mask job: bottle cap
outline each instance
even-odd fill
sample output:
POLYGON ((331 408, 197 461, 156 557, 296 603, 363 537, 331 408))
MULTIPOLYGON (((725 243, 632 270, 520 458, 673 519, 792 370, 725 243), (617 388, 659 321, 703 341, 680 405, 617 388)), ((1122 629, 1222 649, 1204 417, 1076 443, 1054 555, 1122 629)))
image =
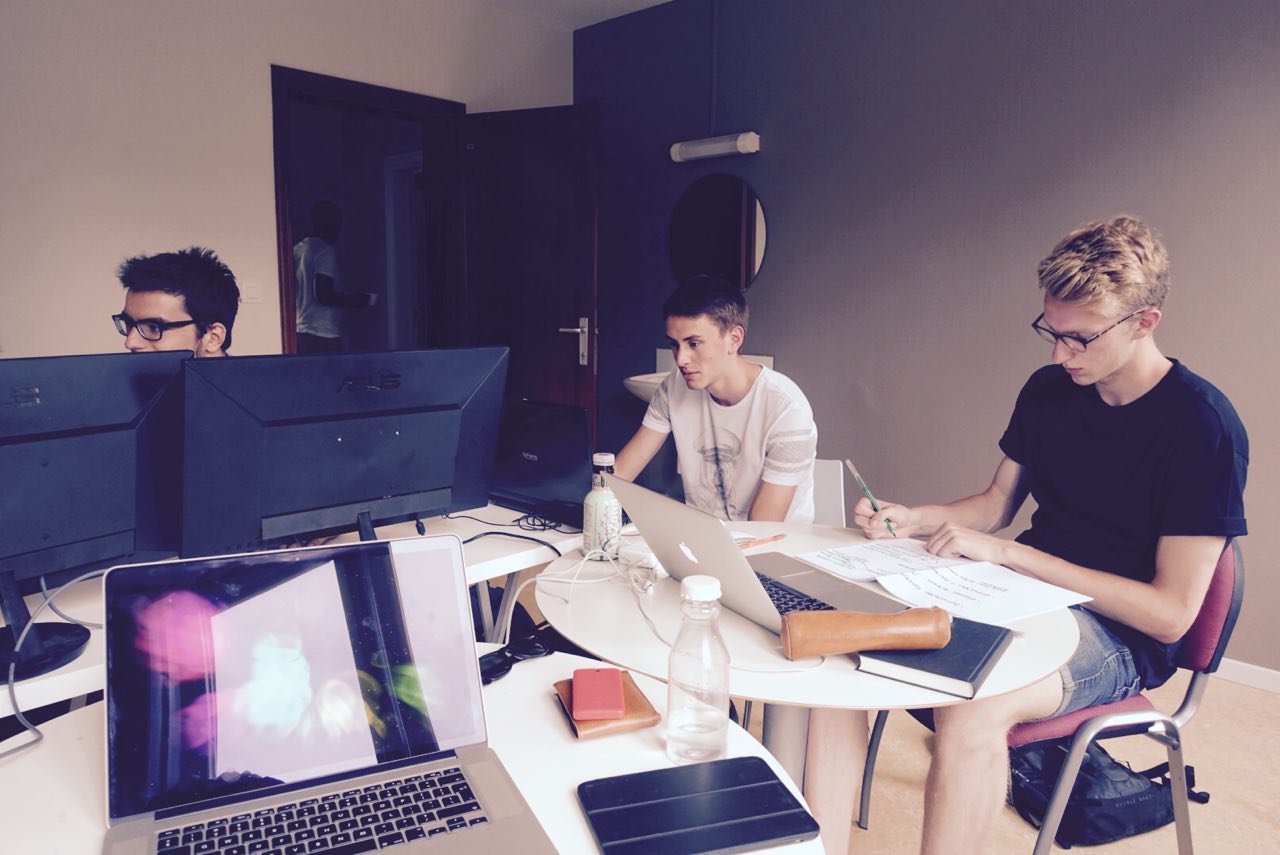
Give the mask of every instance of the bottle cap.
POLYGON ((612 453, 601 452, 593 454, 592 460, 593 466, 604 467, 612 467, 615 463, 615 455, 612 453))
POLYGON ((718 600, 721 594, 721 586, 719 580, 713 577, 705 575, 690 575, 683 579, 681 585, 681 598, 702 602, 718 600))

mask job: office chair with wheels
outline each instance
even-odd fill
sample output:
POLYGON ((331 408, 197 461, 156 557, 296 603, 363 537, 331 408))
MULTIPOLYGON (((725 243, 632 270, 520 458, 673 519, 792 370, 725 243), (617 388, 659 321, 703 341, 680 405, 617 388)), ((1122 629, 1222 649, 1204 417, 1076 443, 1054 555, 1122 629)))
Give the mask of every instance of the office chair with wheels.
MULTIPOLYGON (((1096 740, 1142 734, 1164 744, 1167 749, 1179 855, 1190 855, 1192 849, 1185 770, 1181 747, 1181 731, 1197 711, 1211 675, 1217 670, 1235 626, 1243 596, 1243 559, 1238 543, 1232 540, 1224 548, 1197 618, 1187 632, 1175 656, 1175 665, 1193 672, 1178 710, 1169 715, 1156 709, 1144 693, 1116 703, 1095 706, 1049 719, 1023 723, 1011 729, 1007 743, 1013 748, 1039 741, 1072 736, 1071 745, 1061 770, 1036 841, 1034 855, 1049 854, 1088 745, 1096 740)), ((870 791, 875 759, 887 711, 878 712, 868 751, 858 823, 865 830, 869 816, 870 791)))

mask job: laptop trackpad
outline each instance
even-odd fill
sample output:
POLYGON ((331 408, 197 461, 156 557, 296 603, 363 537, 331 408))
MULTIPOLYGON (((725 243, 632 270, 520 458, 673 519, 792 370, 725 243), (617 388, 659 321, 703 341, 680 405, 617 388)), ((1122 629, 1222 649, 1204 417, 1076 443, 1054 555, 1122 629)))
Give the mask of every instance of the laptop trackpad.
POLYGON ((908 607, 888 595, 871 588, 833 576, 797 559, 778 552, 767 552, 746 557, 753 569, 805 594, 827 603, 839 610, 848 610, 873 613, 890 614, 902 611, 908 607))

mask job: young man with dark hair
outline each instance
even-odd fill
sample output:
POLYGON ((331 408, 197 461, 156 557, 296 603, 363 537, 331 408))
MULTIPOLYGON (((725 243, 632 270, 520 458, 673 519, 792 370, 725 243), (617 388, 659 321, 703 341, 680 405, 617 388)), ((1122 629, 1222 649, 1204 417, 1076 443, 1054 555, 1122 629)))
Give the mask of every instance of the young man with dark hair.
POLYGON ((614 474, 632 481, 658 452, 669 434, 673 434, 687 503, 726 520, 813 521, 813 472, 817 433, 809 403, 797 385, 782 374, 742 358, 740 353, 749 320, 743 292, 716 277, 698 276, 679 287, 663 305, 667 336, 678 368, 663 381, 652 398, 641 427, 617 456, 614 474))
MULTIPOLYGON (((994 562, 1093 598, 1072 611, 1081 634, 1076 652, 1061 670, 1022 690, 935 710, 936 738, 925 792, 923 853, 978 853, 1005 798, 1008 778, 1007 734, 1014 725, 1120 700, 1162 684, 1173 674, 1176 649, 1199 612, 1226 540, 1246 533, 1243 498, 1248 462, 1248 437, 1232 405, 1219 390, 1158 349, 1154 337, 1170 281, 1165 245, 1147 224, 1130 216, 1084 226, 1065 237, 1037 267, 1045 310, 1031 325, 1052 347, 1052 364, 1035 371, 1023 388, 999 445, 1004 455, 985 491, 944 505, 905 506, 882 502, 879 512, 864 498, 854 508, 855 523, 871 538, 891 537, 886 524, 891 521, 898 537, 926 536, 930 553, 994 562), (1008 526, 1029 494, 1038 504, 1029 529, 1011 540, 991 534, 1008 526)), ((849 814, 831 794, 850 778, 850 769, 829 763, 843 735, 865 753, 865 719, 839 733, 839 713, 814 711, 805 792, 813 787, 847 842, 849 814)))
POLYGON ((130 258, 119 267, 118 278, 127 292, 123 311, 113 317, 116 328, 126 338, 125 347, 134 352, 178 350, 192 350, 196 357, 225 357, 232 341, 232 330, 241 296, 234 276, 211 250, 195 246, 180 251, 130 258))

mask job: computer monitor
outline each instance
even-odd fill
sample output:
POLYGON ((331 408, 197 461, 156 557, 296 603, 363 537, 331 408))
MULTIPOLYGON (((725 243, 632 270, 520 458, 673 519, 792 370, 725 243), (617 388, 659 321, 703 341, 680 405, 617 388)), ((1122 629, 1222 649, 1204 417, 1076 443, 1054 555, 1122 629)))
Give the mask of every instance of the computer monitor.
MULTIPOLYGON (((0 471, 5 479, 0 495, 0 600, 7 627, 0 635, 1 682, 7 674, 16 637, 31 618, 22 594, 37 591, 40 577, 51 577, 58 583, 111 564, 156 560, 176 555, 178 543, 178 502, 181 467, 181 367, 190 351, 74 356, 0 360, 0 471)), ((19 651, 15 675, 22 678, 44 673, 74 659, 89 639, 89 630, 77 625, 43 621, 32 628, 19 651)))
POLYGON ((373 353, 269 356, 190 361, 185 368, 181 555, 188 557, 260 550, 362 527, 362 536, 371 537, 373 526, 484 506, 488 500, 499 417, 508 364, 506 347, 373 353))

